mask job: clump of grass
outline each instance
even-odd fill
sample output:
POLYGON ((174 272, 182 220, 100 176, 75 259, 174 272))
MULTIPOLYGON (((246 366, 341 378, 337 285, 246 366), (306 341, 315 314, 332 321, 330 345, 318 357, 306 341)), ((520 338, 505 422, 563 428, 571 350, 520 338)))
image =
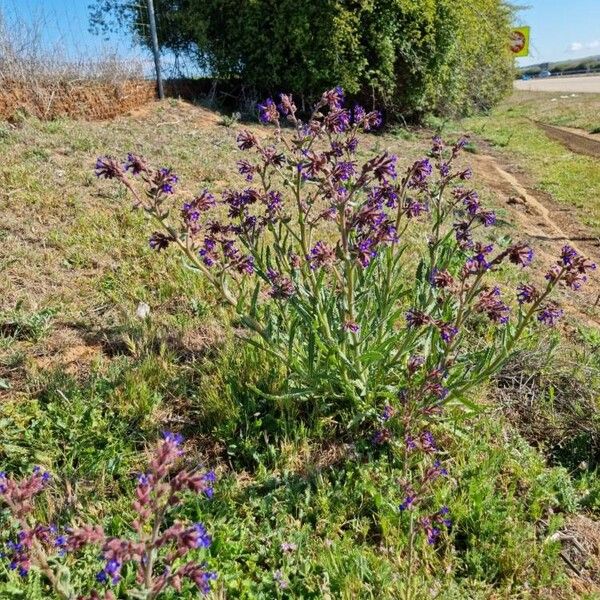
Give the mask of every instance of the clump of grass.
POLYGON ((586 331, 581 337, 579 345, 556 346, 556 341, 536 338, 535 345, 514 354, 497 379, 496 398, 524 437, 533 445, 542 449, 551 463, 563 465, 576 472, 582 465, 594 469, 600 465, 600 407, 597 402, 600 385, 600 368, 593 343, 597 340, 597 332, 586 331))
POLYGON ((242 116, 241 113, 236 111, 230 115, 226 115, 222 117, 220 121, 220 125, 225 126, 223 127, 230 128, 236 126, 240 121, 242 116))
POLYGON ((0 314, 0 335, 19 340, 38 341, 47 333, 51 326, 51 322, 57 311, 52 308, 45 308, 38 311, 30 312, 25 311, 20 303, 13 310, 0 314))

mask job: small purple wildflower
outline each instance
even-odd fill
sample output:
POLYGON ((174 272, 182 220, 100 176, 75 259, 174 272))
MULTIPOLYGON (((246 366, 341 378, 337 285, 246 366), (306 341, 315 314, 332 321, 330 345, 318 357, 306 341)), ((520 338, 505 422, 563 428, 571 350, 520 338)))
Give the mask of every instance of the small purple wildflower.
POLYGON ((517 288, 517 299, 519 304, 525 304, 533 302, 539 297, 539 293, 535 287, 531 285, 525 284, 519 284, 517 288))
POLYGON ((354 321, 349 319, 344 322, 344 323, 343 327, 346 332, 349 332, 355 334, 359 332, 360 328, 360 326, 354 321))
POLYGON ((289 553, 293 552, 297 549, 297 545, 295 543, 286 541, 281 543, 280 547, 281 551, 285 553, 289 553))
POLYGON ((277 109, 276 105, 272 98, 267 98, 264 103, 258 105, 259 115, 259 120, 264 124, 277 122, 279 119, 279 113, 277 109))
POLYGON ((104 156, 97 159, 95 166, 95 175, 100 178, 111 179, 123 177, 123 171, 119 162, 114 158, 110 156, 104 156))
POLYGON ((547 304, 538 314, 538 321, 545 324, 549 326, 554 326, 559 319, 563 316, 563 310, 559 308, 556 304, 547 304))

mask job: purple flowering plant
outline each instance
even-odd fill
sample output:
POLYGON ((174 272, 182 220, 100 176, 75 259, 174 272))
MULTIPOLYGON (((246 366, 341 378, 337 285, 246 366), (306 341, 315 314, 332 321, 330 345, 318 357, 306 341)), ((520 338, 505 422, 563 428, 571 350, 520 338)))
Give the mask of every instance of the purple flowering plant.
POLYGON ((6 506, 16 531, 16 537, 7 543, 2 555, 12 569, 25 579, 33 568, 42 574, 58 597, 68 600, 113 600, 118 597, 137 598, 152 600, 159 598, 169 590, 181 591, 185 581, 191 582, 201 594, 208 594, 216 574, 190 554, 199 549, 207 549, 212 543, 211 537, 202 523, 185 523, 175 519, 176 509, 182 503, 187 492, 212 497, 215 475, 213 471, 204 472, 194 469, 178 469, 178 464, 183 453, 181 435, 166 432, 162 440, 157 444, 149 463, 147 472, 138 476, 132 507, 135 515, 132 525, 132 534, 126 537, 110 537, 100 525, 87 524, 64 528, 42 523, 37 518, 36 497, 46 491, 51 479, 50 474, 36 467, 30 476, 15 480, 4 473, 0 473, 0 498, 6 506), (100 549, 102 566, 96 575, 95 588, 87 596, 75 590, 71 580, 69 556, 80 552, 89 545, 100 549), (122 576, 123 571, 135 572, 135 583, 122 576))
POLYGON ((151 168, 143 158, 130 154, 124 163, 110 157, 98 158, 96 175, 123 183, 133 196, 135 206, 143 209, 157 226, 148 243, 157 253, 174 245, 185 255, 190 266, 213 285, 247 332, 242 338, 279 362, 289 376, 282 397, 297 400, 323 400, 337 415, 349 409, 352 424, 374 419, 390 394, 404 385, 412 356, 423 356, 427 372, 437 372, 435 383, 445 394, 436 396, 437 408, 455 400, 467 402, 467 391, 497 372, 532 320, 552 326, 562 313, 548 298, 558 284, 577 290, 596 266, 567 245, 547 277, 543 290, 523 282, 508 300, 490 278, 504 262, 527 268, 533 260, 533 250, 521 241, 499 250, 481 240, 480 233, 495 224, 495 214, 483 206, 477 192, 467 186, 472 170, 456 166, 467 140, 463 138, 448 146, 436 135, 430 153, 400 172, 397 156, 385 151, 363 161, 356 155, 362 133, 377 129, 382 123, 380 112, 345 107, 343 90, 335 88, 324 93, 308 118, 301 118, 291 96, 283 94, 258 105, 260 121, 273 126, 273 137, 265 139, 246 129, 237 135, 237 147, 250 155, 238 162, 238 169, 246 184, 242 189, 228 189, 218 199, 207 190, 179 200, 179 210, 172 209, 177 180, 172 170, 151 168), (467 324, 478 314, 484 315, 496 330, 485 350, 470 349, 467 324), (410 258, 409 228, 426 233, 427 249, 416 259, 410 258))

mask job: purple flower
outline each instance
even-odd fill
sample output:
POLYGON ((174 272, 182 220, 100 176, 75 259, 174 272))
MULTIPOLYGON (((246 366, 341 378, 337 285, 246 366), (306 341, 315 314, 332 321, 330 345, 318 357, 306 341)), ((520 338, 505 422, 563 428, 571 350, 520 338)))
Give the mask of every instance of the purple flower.
POLYGON ((559 319, 563 316, 563 310, 559 308, 556 304, 547 304, 543 309, 539 311, 538 316, 538 321, 545 324, 549 326, 554 326, 559 319))
POLYGON ((426 204, 415 199, 409 199, 406 207, 405 212, 408 218, 414 218, 419 216, 423 213, 428 211, 428 208, 426 204))
POLYGON ((296 550, 297 549, 297 545, 295 543, 291 542, 282 542, 280 546, 281 550, 286 553, 290 553, 296 550))
POLYGON ((552 282, 556 281, 559 277, 561 273, 562 269, 559 265, 553 265, 550 270, 546 273, 545 278, 547 280, 551 282, 552 282))
POLYGON ((517 288, 517 299, 520 304, 525 304, 533 302, 539 297, 539 293, 535 287, 527 284, 519 284, 517 288))
POLYGON ((360 326, 355 321, 347 319, 344 323, 343 327, 345 331, 355 334, 360 330, 360 326))
POLYGON ((412 171, 411 180, 409 184, 410 187, 417 187, 424 183, 427 178, 431 175, 432 171, 432 167, 431 163, 428 158, 424 158, 415 162, 412 167, 412 171))
POLYGON ((374 434, 372 438, 371 443, 376 446, 378 445, 382 445, 388 442, 391 438, 391 434, 390 430, 386 428, 378 429, 374 434))
POLYGON ((355 124, 359 124, 364 120, 366 116, 366 112, 364 108, 363 107, 359 105, 355 105, 353 109, 353 123, 355 124))
POLYGON ((441 270, 434 268, 431 273, 429 278, 430 282, 434 287, 441 288, 447 288, 453 285, 454 281, 453 278, 447 270, 441 270))
POLYGON ((475 306, 475 310, 485 313, 489 319, 497 323, 504 324, 508 322, 508 316, 510 309, 505 303, 500 300, 500 290, 496 287, 482 292, 481 293, 475 306))
POLYGON ((276 570, 273 574, 273 578, 277 583, 280 589, 286 589, 290 586, 288 582, 285 578, 281 570, 276 570))
POLYGON ((458 174, 459 179, 464 180, 468 180, 472 178, 472 171, 470 167, 467 167, 467 168, 460 172, 458 174))
POLYGON ((140 156, 136 155, 132 153, 128 153, 127 160, 124 165, 124 169, 127 171, 131 170, 131 172, 134 176, 139 174, 142 172, 147 172, 148 168, 146 163, 144 159, 140 156))
POLYGON ((174 190, 173 191, 173 187, 178 181, 178 176, 169 168, 161 168, 158 173, 157 180, 158 186, 161 191, 166 194, 172 194, 174 190))
POLYGON ((418 355, 414 355, 408 358, 407 364, 407 368, 410 375, 414 374, 425 362, 425 357, 418 355))
POLYGON ((397 176, 396 170, 397 156, 395 155, 390 155, 386 152, 366 164, 372 168, 374 175, 379 181, 384 182, 390 178, 394 180, 397 176))
POLYGON ((176 447, 180 447, 183 443, 184 439, 181 434, 165 431, 162 435, 164 441, 176 447))
POLYGON ((468 142, 468 138, 464 136, 463 136, 457 140, 452 149, 452 153, 453 157, 456 157, 460 151, 461 150, 466 146, 468 142))
POLYGON ((452 341, 458 332, 458 330, 455 326, 450 323, 446 323, 442 321, 438 321, 436 324, 438 328, 441 337, 444 342, 448 343, 452 342, 452 341))
POLYGON ((422 449, 426 452, 433 452, 437 450, 436 442, 433 436, 430 431, 426 431, 421 434, 420 440, 422 449))
POLYGON ((214 493, 214 489, 212 484, 216 481, 216 476, 215 472, 211 470, 204 474, 201 479, 205 485, 204 489, 204 493, 209 499, 213 497, 214 493))
POLYGON ((350 124, 350 114, 348 110, 344 109, 340 109, 338 110, 333 110, 327 114, 324 120, 324 124, 327 130, 332 133, 342 133, 348 129, 350 124))
POLYGON ((122 563, 114 559, 110 559, 106 564, 103 570, 100 571, 96 576, 96 580, 100 583, 107 583, 109 579, 110 579, 114 586, 120 581, 120 574, 122 566, 122 563))
POLYGON ((258 140, 255 135, 247 130, 244 130, 239 133, 237 137, 237 141, 238 147, 242 150, 248 150, 258 146, 258 140))
POLYGON ((431 319, 428 315, 421 311, 414 309, 410 309, 406 314, 406 319, 408 327, 416 327, 430 323, 431 319))
POLYGON ((161 232, 155 231, 151 236, 149 240, 149 245, 151 249, 159 252, 167 248, 172 241, 174 241, 174 238, 161 232))
POLYGON ((357 138, 356 137, 352 137, 351 139, 346 142, 346 148, 349 153, 353 154, 356 150, 358 146, 359 142, 357 138))
POLYGON ((453 224, 453 228, 455 232, 455 237, 460 247, 464 249, 472 247, 473 244, 470 230, 470 226, 469 222, 462 221, 453 224))
POLYGON ((235 266, 236 270, 241 274, 252 275, 254 272, 254 258, 250 255, 243 257, 239 260, 235 266))
POLYGON ((380 420, 385 422, 389 420, 395 413, 395 411, 393 407, 389 405, 386 405, 383 410, 380 416, 380 420))
POLYGON ((444 148, 444 144, 442 139, 440 135, 436 135, 432 137, 432 147, 431 151, 433 155, 438 155, 442 152, 444 148))
POLYGON ((296 111, 296 106, 293 101, 291 95, 280 94, 280 103, 278 107, 279 111, 286 116, 293 115, 296 111))
POLYGON ((480 209, 480 202, 478 194, 475 190, 470 190, 464 194, 462 199, 468 213, 472 216, 477 214, 480 209))
POLYGON ((374 240, 368 238, 359 242, 359 244, 353 249, 353 253, 356 257, 359 263, 363 267, 367 267, 370 263, 372 259, 377 255, 377 252, 374 246, 375 246, 374 240))
POLYGON ((327 91, 323 93, 322 98, 322 102, 330 107, 330 109, 339 109, 342 107, 344 100, 344 92, 342 87, 338 86, 333 89, 327 91))
POLYGON ((203 247, 199 250, 199 254, 202 259, 204 264, 209 267, 214 265, 218 258, 216 252, 216 241, 210 237, 206 237, 203 242, 203 247))
POLYGON ((561 258, 562 264, 566 266, 571 265, 574 259, 578 256, 578 252, 575 249, 568 245, 564 245, 561 251, 561 258))
POLYGON ((383 120, 382 114, 378 111, 374 111, 367 113, 363 107, 359 105, 355 105, 353 112, 353 122, 357 125, 362 125, 362 128, 367 132, 381 127, 383 120))
POLYGON ((356 170, 356 166, 354 162, 346 161, 342 161, 337 163, 334 167, 332 171, 332 177, 336 180, 341 181, 345 181, 351 178, 355 174, 356 170))
POLYGON ((267 98, 264 103, 258 105, 259 114, 259 118, 261 122, 265 124, 270 123, 276 123, 279 119, 279 113, 275 104, 272 98, 267 98))
POLYGON ((255 171, 255 167, 246 159, 242 159, 237 162, 238 172, 242 175, 244 175, 246 180, 250 182, 253 180, 253 176, 255 171))
POLYGON ((282 195, 281 193, 277 191, 272 190, 268 192, 265 201, 266 207, 268 212, 271 216, 278 212, 281 208, 283 204, 282 195))
POLYGON ((197 523, 193 525, 193 530, 196 537, 195 548, 208 548, 212 544, 212 540, 211 536, 207 532, 205 526, 201 523, 197 523))
POLYGON ((342 157, 344 152, 344 148, 341 142, 336 140, 332 140, 331 143, 331 150, 330 155, 338 158, 342 157))
POLYGON ((414 504, 416 499, 416 495, 412 494, 408 494, 405 498, 403 502, 399 505, 399 510, 401 511, 405 511, 411 509, 414 504))
POLYGON ((115 158, 108 156, 103 157, 99 157, 96 162, 95 169, 95 175, 100 178, 110 179, 123 177, 123 171, 119 162, 115 158))
POLYGON ((532 262, 534 254, 532 248, 525 244, 517 244, 509 249, 508 255, 510 262, 518 265, 522 267, 528 266, 532 262))
POLYGON ((288 278, 284 277, 278 272, 270 268, 267 271, 267 276, 272 286, 269 295, 275 299, 287 299, 291 297, 295 294, 295 288, 293 282, 288 278))
POLYGON ((311 268, 314 269, 322 267, 327 267, 331 265, 335 262, 335 251, 326 242, 320 241, 310 250, 309 260, 311 264, 311 268))
POLYGON ((492 226, 496 224, 497 218, 495 212, 491 211, 482 211, 478 214, 478 218, 484 227, 488 227, 492 226))
POLYGON ((427 539, 428 544, 433 545, 436 543, 441 533, 440 529, 433 524, 430 517, 422 517, 421 520, 421 525, 426 533, 427 539))

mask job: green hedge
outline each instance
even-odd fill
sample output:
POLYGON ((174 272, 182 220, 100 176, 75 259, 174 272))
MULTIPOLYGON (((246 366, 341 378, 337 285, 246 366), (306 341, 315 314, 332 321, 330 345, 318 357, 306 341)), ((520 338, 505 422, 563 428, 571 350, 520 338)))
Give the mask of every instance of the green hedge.
MULTIPOLYGON (((291 91, 308 102, 325 89, 337 85, 369 105, 373 103, 398 116, 416 119, 429 112, 452 116, 489 108, 510 90, 515 71, 508 47, 509 33, 513 18, 512 10, 501 0, 334 0, 155 0, 160 44, 165 48, 192 53, 204 71, 220 79, 236 79, 264 94, 291 91)), ((148 35, 143 3, 126 0, 111 0, 129 13, 129 23, 139 23, 137 33, 143 37, 148 35)), ((100 21, 107 19, 106 4, 95 16, 100 21)))

